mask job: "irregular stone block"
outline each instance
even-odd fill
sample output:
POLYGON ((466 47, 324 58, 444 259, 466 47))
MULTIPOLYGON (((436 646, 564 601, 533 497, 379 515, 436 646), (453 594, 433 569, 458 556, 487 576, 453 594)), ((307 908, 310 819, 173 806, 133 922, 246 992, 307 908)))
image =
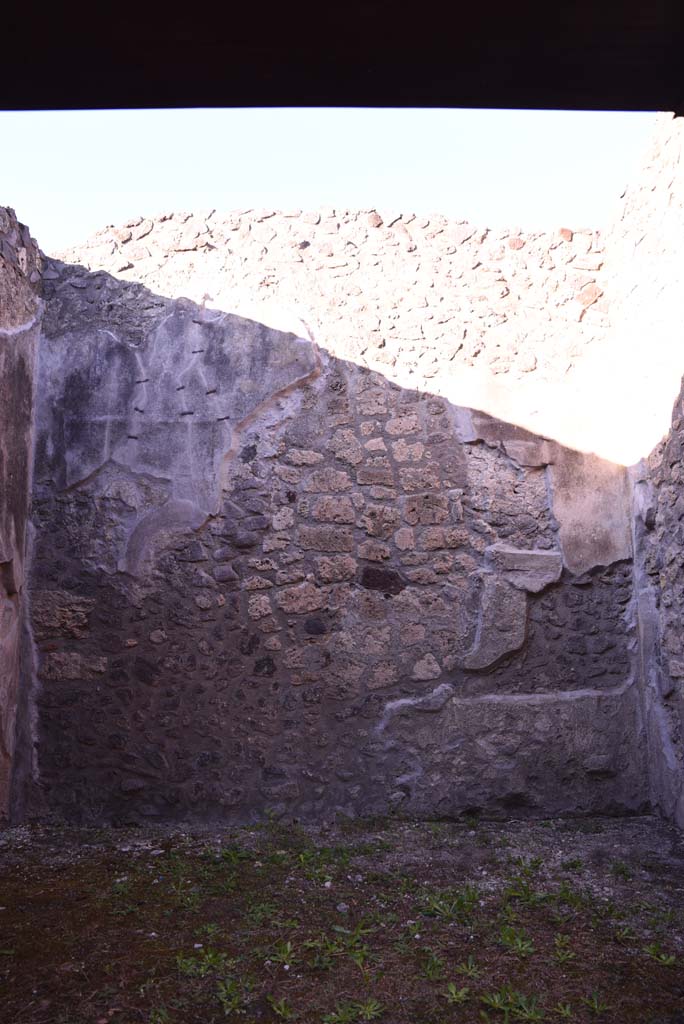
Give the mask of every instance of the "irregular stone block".
POLYGON ((327 595, 326 591, 309 582, 304 583, 282 590, 276 597, 276 602, 281 609, 288 613, 301 613, 315 611, 325 606, 327 595))
POLYGON ((345 471, 328 468, 324 468, 313 472, 304 482, 303 489, 310 492, 337 492, 349 490, 352 484, 349 474, 345 471))
POLYGON ((312 510, 313 517, 319 521, 343 524, 355 523, 355 512, 349 496, 337 496, 323 496, 314 503, 312 510))
POLYGON ((369 505, 363 514, 361 522, 363 527, 370 536, 386 539, 395 531, 399 518, 399 511, 391 506, 383 505, 369 505))
POLYGON ((302 526, 299 530, 299 543, 302 548, 317 550, 323 552, 344 552, 353 550, 353 538, 352 531, 348 527, 328 526, 310 526, 312 527, 302 526))
POLYGON ((353 557, 345 555, 334 557, 321 557, 316 559, 316 568, 319 576, 322 581, 327 583, 344 581, 353 579, 355 575, 357 563, 353 557))
POLYGON ((60 636, 81 639, 88 634, 88 617, 95 604, 94 600, 84 598, 62 590, 37 590, 32 593, 32 617, 34 638, 39 641, 60 636))
POLYGON ((422 658, 417 661, 413 667, 412 678, 418 681, 425 681, 438 678, 441 674, 441 668, 433 654, 427 653, 422 658))
POLYGON ((230 546, 223 546, 214 550, 213 555, 214 559, 219 562, 226 562, 231 560, 235 554, 234 548, 230 546))
POLYGON ((404 519, 411 525, 435 525, 446 521, 449 517, 449 505, 447 497, 441 494, 428 493, 419 495, 410 496, 406 498, 404 508, 404 519))
POLYGON ((248 600, 248 615, 253 619, 260 619, 272 614, 272 607, 268 596, 263 594, 251 594, 248 600))
POLYGON ((357 471, 357 480, 360 485, 376 485, 391 486, 394 482, 394 477, 391 464, 387 458, 379 457, 369 461, 366 465, 359 467, 357 471))
POLYGON ((361 573, 360 582, 361 586, 367 589, 378 590, 387 594, 396 595, 406 588, 406 584, 399 572, 391 569, 374 566, 364 566, 361 573))
POLYGON ((415 433, 418 429, 418 419, 414 412, 389 419, 385 428, 387 433, 393 437, 415 433))
POLYGON ((504 656, 522 647, 525 639, 526 613, 526 600, 525 593, 517 589, 509 583, 493 575, 485 575, 482 598, 475 644, 468 654, 462 660, 463 667, 470 670, 483 670, 492 667, 504 656))
POLYGON ((212 574, 215 580, 219 582, 232 582, 238 579, 238 575, 234 570, 230 564, 225 563, 217 565, 213 570, 212 574))
POLYGON ((359 558, 370 561, 382 562, 389 559, 392 554, 388 545, 380 541, 374 540, 369 540, 359 545, 358 552, 359 558))
POLYGON ((207 554, 200 541, 194 541, 177 554, 178 561, 193 562, 198 562, 207 560, 207 554))
POLYGON ((559 580, 562 572, 562 559, 559 553, 552 550, 536 549, 526 550, 503 544, 496 544, 487 548, 485 552, 486 564, 497 571, 516 588, 537 594, 547 586, 559 580))
POLYGON ((394 541, 398 549, 401 551, 413 550, 415 547, 415 539, 413 530, 408 527, 402 527, 394 534, 394 541))
POLYGON ((303 449, 292 449, 285 454, 286 461, 296 466, 308 466, 320 463, 323 459, 323 455, 319 452, 303 449))
POLYGON ((80 653, 71 651, 49 653, 45 658, 40 669, 41 677, 48 680, 67 680, 92 679, 106 671, 107 663, 106 659, 102 657, 84 657, 80 653))

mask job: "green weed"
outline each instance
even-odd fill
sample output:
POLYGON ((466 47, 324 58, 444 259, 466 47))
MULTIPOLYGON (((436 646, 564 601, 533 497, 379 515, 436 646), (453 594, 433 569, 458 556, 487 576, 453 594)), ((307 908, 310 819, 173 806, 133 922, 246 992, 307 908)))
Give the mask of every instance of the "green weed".
POLYGON ((461 889, 450 890, 440 893, 426 893, 423 898, 422 913, 427 916, 432 916, 451 921, 463 921, 471 917, 479 898, 479 891, 473 886, 467 885, 461 889))
POLYGON ((280 940, 275 944, 270 953, 269 958, 272 962, 282 964, 285 968, 290 969, 294 964, 296 960, 295 951, 292 942, 280 940))
MULTIPOLYGON (((503 1024, 509 1024, 510 1020, 543 1021, 544 1016, 536 998, 529 998, 520 992, 508 986, 504 986, 495 992, 486 993, 480 997, 482 1003, 491 1009, 503 1015, 503 1024)), ((485 1020, 489 1018, 485 1014, 485 1020)))
POLYGON ((471 954, 466 961, 456 965, 455 969, 458 974, 473 979, 480 978, 481 972, 471 954))
POLYGON ((534 951, 534 945, 532 941, 524 930, 515 928, 509 925, 504 925, 500 931, 499 941, 505 948, 520 958, 524 958, 530 956, 534 951))
POLYGON ((653 943, 644 947, 643 950, 649 957, 658 963, 665 966, 674 966, 677 958, 673 955, 665 953, 658 942, 653 943))
POLYGON ((273 1011, 277 1016, 284 1020, 292 1020, 295 1016, 294 1010, 290 1007, 285 998, 283 998, 276 1000, 274 996, 267 996, 267 1000, 273 1011))
POLYGON ((196 955, 191 955, 187 957, 180 955, 176 956, 176 965, 179 973, 190 977, 204 977, 211 973, 216 973, 225 970, 230 962, 226 954, 209 948, 196 955))
POLYGON ((607 1004, 602 1001, 598 992, 594 991, 587 997, 582 997, 581 1002, 594 1014, 598 1016, 604 1014, 609 1008, 607 1004))
POLYGON ((612 874, 617 878, 627 881, 633 879, 633 872, 625 862, 621 860, 615 860, 611 867, 612 874))
POLYGON ((552 1011, 556 1015, 565 1020, 571 1020, 573 1016, 571 1005, 568 1003, 558 1002, 552 1011))
POLYGON ((470 998, 470 988, 466 986, 459 989, 454 982, 450 982, 447 986, 447 990, 444 994, 450 1005, 461 1005, 467 1002, 470 998))
POLYGON ((570 937, 559 933, 554 936, 554 951, 553 958, 560 964, 570 963, 577 955, 570 949, 570 937))
POLYGON ((246 996, 250 986, 232 977, 226 977, 218 983, 216 990, 216 995, 220 1003, 225 1015, 245 1012, 246 996))
POLYGON ((323 1024, 353 1024, 358 1021, 370 1021, 378 1019, 384 1012, 384 1006, 373 998, 364 1003, 352 1002, 338 1003, 334 1011, 322 1017, 323 1024))
POLYGON ((422 966, 422 971, 424 975, 428 980, 433 981, 439 980, 444 976, 445 961, 434 951, 426 946, 423 951, 424 954, 422 966))

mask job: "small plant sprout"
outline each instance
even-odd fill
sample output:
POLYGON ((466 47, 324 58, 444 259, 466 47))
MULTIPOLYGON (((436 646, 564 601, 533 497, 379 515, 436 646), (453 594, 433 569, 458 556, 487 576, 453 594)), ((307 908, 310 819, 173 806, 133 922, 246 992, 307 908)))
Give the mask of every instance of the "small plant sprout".
POLYGON ((450 890, 444 893, 437 894, 428 892, 425 897, 422 912, 427 916, 432 916, 451 921, 463 921, 471 916, 479 898, 479 891, 474 887, 468 885, 459 890, 450 890))
POLYGON ((383 1005, 375 999, 370 999, 365 1002, 356 1004, 358 1020, 363 1021, 370 1021, 375 1020, 382 1016, 384 1009, 383 1005))
POLYGON ((312 966, 318 970, 328 970, 332 967, 334 957, 339 954, 340 950, 339 944, 325 936, 319 938, 307 940, 304 944, 304 948, 313 952, 313 957, 312 966))
POLYGON ((554 959, 560 964, 568 963, 576 958, 576 954, 569 948, 570 940, 569 936, 558 933, 554 938, 554 959))
POLYGON ((475 961, 475 960, 472 954, 468 956, 467 960, 456 965, 455 969, 457 973, 463 976, 474 980, 480 977, 481 972, 475 961))
POLYGON ((534 944, 525 931, 521 929, 516 929, 509 925, 504 925, 500 931, 500 942, 504 947, 517 956, 521 958, 525 958, 531 955, 534 951, 534 944))
POLYGON ((366 945, 362 945, 349 950, 350 959, 357 965, 364 975, 366 975, 366 965, 370 957, 370 951, 366 945))
POLYGON ((271 952, 269 958, 272 962, 279 963, 287 970, 292 967, 296 959, 294 947, 290 941, 281 940, 276 943, 271 952))
MULTIPOLYGON (((509 1024, 513 1020, 525 1021, 531 1024, 545 1021, 545 1011, 539 1006, 537 997, 529 997, 509 986, 504 986, 497 991, 488 993, 481 996, 481 1001, 491 1009, 503 1015, 503 1024, 509 1024)), ((488 1016, 484 1013, 482 1020, 489 1020, 488 1016)))
POLYGON ((338 1003, 334 1011, 325 1015, 322 1019, 324 1024, 353 1024, 357 1018, 356 1009, 354 1003, 338 1003))
POLYGON ((220 855, 220 859, 233 867, 237 866, 240 862, 250 860, 251 854, 234 844, 222 848, 220 855))
POLYGON ((627 943, 636 939, 636 933, 632 927, 628 925, 624 925, 616 930, 615 935, 616 940, 621 943, 627 943))
POLYGON ((572 888, 565 880, 559 887, 556 897, 557 901, 563 903, 576 910, 582 907, 585 901, 582 893, 572 888))
POLYGON ((628 881, 633 878, 633 872, 625 862, 621 860, 615 860, 613 863, 611 868, 613 875, 617 878, 628 881))
POLYGON ((545 1020, 545 1011, 539 1006, 537 997, 527 997, 519 993, 517 999, 517 1004, 513 1009, 513 1015, 515 1019, 536 1024, 545 1020))
POLYGON ((348 949, 360 944, 362 936, 372 933, 376 928, 366 920, 361 920, 353 929, 345 928, 339 925, 333 925, 333 930, 341 936, 340 940, 348 949))
POLYGON ((258 926, 276 914, 277 910, 276 904, 271 902, 259 902, 251 905, 247 913, 250 922, 258 926))
POLYGON ((450 982, 445 993, 445 997, 450 1005, 461 1005, 468 1001, 470 997, 470 988, 466 986, 459 988, 457 986, 454 982, 450 982))
POLYGON ((379 1019, 385 1011, 383 1005, 375 999, 370 999, 364 1002, 352 1002, 338 1003, 334 1011, 322 1017, 323 1024, 354 1024, 359 1021, 371 1021, 379 1019))
POLYGON ((658 942, 653 943, 644 947, 643 950, 649 957, 658 963, 665 966, 674 966, 676 959, 674 955, 668 954, 665 953, 658 942))
POLYGON ((517 994, 508 986, 504 986, 499 990, 481 995, 482 1003, 492 1009, 500 1012, 509 1013, 511 1012, 513 996, 517 994))
POLYGON ((533 877, 539 870, 544 863, 542 858, 537 856, 529 859, 520 856, 511 858, 510 863, 517 868, 521 876, 529 878, 533 877))
POLYGON ((267 1000, 273 1011, 277 1016, 283 1020, 292 1020, 295 1015, 293 1010, 288 1004, 285 998, 283 998, 276 1000, 274 996, 267 996, 267 1000))
POLYGON ((439 980, 443 977, 445 965, 444 960, 434 951, 426 947, 423 951, 425 955, 423 962, 423 973, 428 980, 434 981, 439 980))
POLYGON ((517 902, 524 906, 531 907, 535 906, 547 900, 548 896, 543 893, 537 892, 526 878, 522 877, 517 877, 512 879, 505 891, 505 895, 507 899, 517 902))
POLYGON ((229 962, 226 954, 212 949, 208 948, 197 955, 185 957, 179 954, 176 958, 176 965, 179 973, 186 976, 203 978, 210 974, 225 971, 229 962))
POLYGON ((583 997, 581 1002, 589 1008, 590 1012, 597 1016, 604 1014, 609 1008, 607 1004, 602 1001, 598 992, 594 991, 587 997, 583 997))
POLYGON ((237 1013, 244 1013, 245 990, 249 987, 242 983, 235 978, 231 977, 227 977, 218 983, 216 990, 216 995, 226 1016, 237 1013))
POLYGON ((171 1017, 168 1011, 165 1007, 159 1007, 151 1010, 148 1020, 148 1024, 170 1024, 172 1018, 171 1017))
POLYGON ((564 1020, 572 1020, 573 1015, 571 1005, 568 1003, 558 1002, 552 1011, 555 1015, 564 1020))

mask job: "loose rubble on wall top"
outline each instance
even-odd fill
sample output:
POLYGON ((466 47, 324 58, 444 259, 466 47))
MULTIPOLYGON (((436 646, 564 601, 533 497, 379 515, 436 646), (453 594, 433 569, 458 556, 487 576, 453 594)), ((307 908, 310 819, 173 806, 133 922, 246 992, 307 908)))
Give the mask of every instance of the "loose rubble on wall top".
POLYGON ((529 233, 481 228, 436 214, 428 216, 370 211, 327 210, 322 212, 243 210, 224 214, 212 210, 204 214, 172 213, 153 218, 135 218, 122 227, 101 230, 83 246, 59 254, 66 260, 143 283, 153 291, 179 295, 231 312, 246 303, 270 301, 300 317, 331 352, 386 371, 397 364, 428 384, 444 367, 485 363, 493 374, 509 374, 514 378, 529 374, 561 375, 597 331, 606 329, 608 308, 602 284, 604 258, 602 234, 588 229, 529 233))

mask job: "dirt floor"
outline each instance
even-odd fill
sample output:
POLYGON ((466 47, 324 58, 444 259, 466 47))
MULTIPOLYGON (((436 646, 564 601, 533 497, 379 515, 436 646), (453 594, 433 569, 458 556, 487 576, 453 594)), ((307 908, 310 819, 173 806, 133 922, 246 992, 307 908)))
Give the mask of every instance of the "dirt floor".
POLYGON ((393 820, 343 821, 331 828, 286 826, 274 822, 238 829, 71 829, 31 825, 0 833, 0 1024, 252 1024, 283 1021, 317 1024, 345 1024, 376 1020, 386 1024, 512 1024, 519 1021, 684 1024, 684 836, 656 818, 493 822, 473 820, 445 823, 410 823, 393 820))

